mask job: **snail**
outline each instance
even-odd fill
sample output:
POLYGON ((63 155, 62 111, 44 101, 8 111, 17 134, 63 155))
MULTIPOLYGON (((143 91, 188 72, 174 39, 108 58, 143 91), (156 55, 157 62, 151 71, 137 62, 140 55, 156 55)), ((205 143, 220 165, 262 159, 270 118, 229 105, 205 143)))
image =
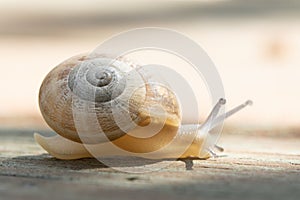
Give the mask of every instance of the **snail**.
POLYGON ((170 158, 201 158, 205 159, 215 155, 215 150, 222 151, 222 148, 214 144, 204 145, 211 130, 228 117, 250 104, 249 100, 226 113, 218 116, 219 110, 227 102, 222 98, 218 101, 203 124, 181 124, 182 117, 178 100, 173 90, 165 85, 149 81, 149 77, 144 73, 142 68, 121 58, 113 59, 108 56, 100 55, 89 56, 84 54, 72 57, 61 63, 48 74, 41 85, 39 93, 39 106, 45 122, 58 134, 51 137, 45 137, 35 132, 34 137, 36 142, 50 154, 59 159, 77 159, 91 157, 121 155, 128 155, 139 156, 153 159, 170 158))

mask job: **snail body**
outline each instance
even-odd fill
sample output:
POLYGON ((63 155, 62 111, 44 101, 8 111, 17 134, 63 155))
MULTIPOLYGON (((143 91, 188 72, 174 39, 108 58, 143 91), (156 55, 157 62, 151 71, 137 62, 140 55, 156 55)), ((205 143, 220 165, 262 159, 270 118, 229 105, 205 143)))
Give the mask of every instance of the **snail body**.
POLYGON ((252 102, 248 101, 222 116, 216 117, 221 106, 225 104, 225 99, 220 99, 205 122, 201 124, 182 125, 180 107, 176 95, 169 87, 155 82, 151 82, 147 76, 140 67, 121 59, 112 59, 106 56, 100 55, 93 56, 81 55, 71 58, 60 64, 47 75, 41 86, 39 94, 39 104, 42 115, 47 123, 58 135, 51 137, 45 137, 35 133, 35 140, 48 152, 53 156, 60 159, 77 159, 81 158, 120 155, 130 155, 156 159, 167 158, 184 158, 188 157, 209 158, 214 154, 211 146, 204 146, 207 133, 221 121, 252 102))

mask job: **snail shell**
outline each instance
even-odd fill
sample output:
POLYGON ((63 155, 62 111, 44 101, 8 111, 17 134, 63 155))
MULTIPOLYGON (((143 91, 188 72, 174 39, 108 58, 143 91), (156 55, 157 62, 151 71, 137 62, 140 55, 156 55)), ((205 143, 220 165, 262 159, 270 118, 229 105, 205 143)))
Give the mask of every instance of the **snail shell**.
POLYGON ((71 58, 65 61, 53 69, 45 78, 40 88, 39 97, 39 104, 42 115, 49 126, 57 133, 65 138, 78 143, 93 144, 101 143, 107 141, 113 141, 116 145, 125 150, 132 152, 147 152, 154 151, 169 143, 175 136, 178 130, 181 120, 180 110, 176 96, 168 87, 154 82, 149 82, 147 76, 139 67, 121 59, 111 59, 102 55, 91 57, 84 55, 80 55, 71 58), (154 135, 148 138, 147 133, 151 132, 152 129, 160 130, 154 135), (136 133, 135 136, 126 133, 136 133))

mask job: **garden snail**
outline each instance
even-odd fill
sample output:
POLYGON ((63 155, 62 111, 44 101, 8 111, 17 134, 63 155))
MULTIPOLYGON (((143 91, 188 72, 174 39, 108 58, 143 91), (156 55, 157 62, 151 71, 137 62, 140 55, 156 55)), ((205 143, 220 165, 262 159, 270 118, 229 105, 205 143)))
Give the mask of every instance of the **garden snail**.
POLYGON ((224 119, 252 103, 248 101, 221 116, 217 116, 221 106, 225 104, 225 99, 220 99, 211 112, 204 124, 194 124, 182 125, 180 108, 176 95, 171 89, 164 85, 150 81, 141 68, 122 59, 112 59, 106 56, 100 55, 95 56, 79 55, 66 60, 51 71, 44 80, 41 86, 39 96, 39 104, 42 115, 47 123, 58 135, 51 137, 45 137, 36 133, 34 136, 37 143, 53 156, 60 159, 75 159, 98 156, 123 155, 131 155, 157 159, 162 158, 184 158, 188 157, 203 158, 208 158, 215 154, 213 149, 222 149, 214 144, 204 148, 204 142, 209 131, 224 119), (190 141, 187 146, 185 141, 190 141), (121 151, 115 149, 123 149, 121 151))

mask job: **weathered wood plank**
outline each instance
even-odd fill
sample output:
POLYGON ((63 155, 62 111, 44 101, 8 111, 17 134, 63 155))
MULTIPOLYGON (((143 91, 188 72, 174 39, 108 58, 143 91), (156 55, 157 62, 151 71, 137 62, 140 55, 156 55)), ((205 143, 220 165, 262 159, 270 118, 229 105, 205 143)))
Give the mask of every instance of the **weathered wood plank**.
MULTIPOLYGON (((219 143, 227 149, 224 156, 207 160, 194 160, 192 166, 181 161, 166 160, 162 161, 146 161, 147 165, 159 169, 150 173, 125 173, 109 168, 95 159, 85 159, 74 161, 63 161, 52 158, 34 143, 31 132, 23 132, 13 131, 8 133, 0 131, 0 199, 12 198, 17 199, 51 199, 57 197, 64 197, 64 199, 80 199, 87 197, 94 199, 130 199, 134 198, 149 199, 270 199, 299 199, 300 195, 300 139, 296 137, 281 137, 249 135, 224 135, 219 143), (166 165, 163 169, 159 168, 166 165)), ((127 168, 142 167, 143 160, 135 158, 107 158, 112 160, 115 166, 127 168)))

